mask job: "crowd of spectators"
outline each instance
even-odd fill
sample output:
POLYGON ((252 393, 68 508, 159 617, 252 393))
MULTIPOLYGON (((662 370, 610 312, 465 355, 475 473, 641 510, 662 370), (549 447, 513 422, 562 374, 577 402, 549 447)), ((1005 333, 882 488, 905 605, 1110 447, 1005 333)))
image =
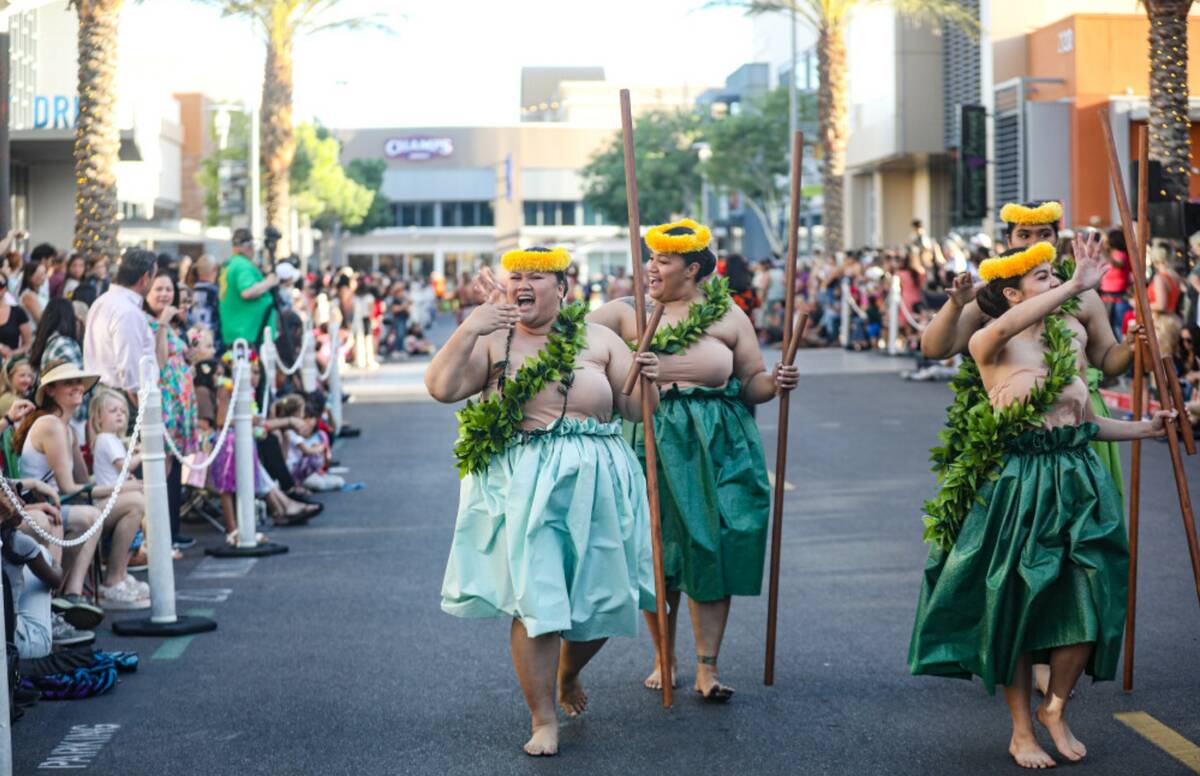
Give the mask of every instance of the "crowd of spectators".
MULTIPOLYGON (((6 491, 0 498, 6 638, 13 716, 39 698, 84 698, 113 688, 117 673, 136 669, 136 654, 96 650, 96 628, 111 612, 149 610, 151 586, 137 575, 148 567, 146 513, 137 425, 144 358, 158 367, 145 376, 158 381, 169 454, 166 460, 172 558, 179 560, 198 543, 180 530, 184 522, 220 530, 218 543, 236 544, 234 428, 221 437, 233 409, 232 343, 244 339, 251 345, 255 490, 269 518, 260 529, 303 527, 324 509, 314 493, 343 488, 343 469, 333 457, 332 440, 355 430, 335 427, 328 394, 320 383, 306 392, 300 370, 287 374, 306 346, 305 330, 313 330, 319 372, 346 353, 351 337, 339 337, 347 346, 334 353, 332 331, 354 322, 357 279, 350 271, 301 274, 295 263, 268 259, 245 230, 236 230, 227 256, 176 256, 132 248, 115 260, 69 255, 44 242, 25 253, 13 248, 22 236, 10 232, 0 243, 0 465, 6 491), (263 373, 263 332, 269 332, 278 355, 270 374, 263 373), (86 541, 64 549, 46 536, 69 541, 87 535, 86 541)), ((389 288, 394 313, 414 314, 407 288, 389 288)))

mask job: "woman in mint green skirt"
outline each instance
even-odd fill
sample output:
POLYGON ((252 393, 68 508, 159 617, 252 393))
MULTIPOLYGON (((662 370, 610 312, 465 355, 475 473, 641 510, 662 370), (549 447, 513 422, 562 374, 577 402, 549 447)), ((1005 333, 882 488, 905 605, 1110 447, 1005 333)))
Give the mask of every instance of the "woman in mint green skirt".
MULTIPOLYGON (((770 489, 760 436, 746 405, 766 402, 797 384, 798 370, 793 365, 766 372, 754 329, 747 317, 731 300, 723 277, 701 282, 716 269, 709 229, 686 219, 650 229, 644 237, 652 255, 647 265, 649 297, 666 308, 651 348, 662 359, 657 381, 662 399, 654 419, 669 617, 670 647, 673 651, 680 593, 688 595, 697 659, 695 690, 707 700, 722 702, 732 697, 733 689, 721 682, 716 666, 733 595, 752 596, 760 594, 770 505, 770 489)), ((632 298, 612 301, 592 313, 588 319, 610 327, 628 341, 635 337, 636 325, 632 298)), ((630 440, 644 463, 644 427, 633 426, 630 440)), ((644 682, 651 689, 662 688, 657 667, 644 682)))
POLYGON ((989 405, 973 408, 969 436, 941 477, 942 491, 927 504, 927 537, 934 542, 926 566, 909 653, 912 673, 967 678, 979 675, 989 693, 1002 684, 1014 726, 1008 752, 1022 768, 1052 768, 1056 763, 1037 742, 1031 712, 1032 662, 1049 663, 1049 689, 1036 714, 1063 758, 1076 763, 1087 751, 1066 723, 1065 710, 1075 684, 1084 670, 1096 680, 1113 679, 1124 625, 1128 570, 1128 553, 1119 495, 1111 475, 1089 444, 1092 440, 1117 441, 1162 436, 1167 415, 1159 412, 1152 421, 1120 422, 1095 414, 1083 376, 1087 329, 1074 317, 1060 314, 1063 304, 1098 283, 1106 267, 1096 241, 1075 238, 1076 271, 1071 280, 1060 282, 1051 267, 1056 251, 1048 242, 1013 250, 981 264, 985 286, 978 295, 979 307, 994 320, 971 337, 969 347, 988 393, 989 405))
MULTIPOLYGON (((507 252, 501 261, 509 274, 502 287, 485 270, 479 281, 490 298, 471 313, 429 365, 425 382, 433 398, 450 404, 480 393, 459 412, 459 438, 454 449, 462 477, 458 515, 442 589, 442 609, 460 618, 510 617, 512 658, 532 717, 532 736, 523 748, 530 755, 554 755, 559 747, 556 700, 570 717, 584 712, 588 701, 578 674, 609 637, 636 635, 639 610, 654 603, 652 560, 645 478, 622 436, 619 415, 631 418, 640 414, 641 386, 628 398, 619 392, 635 357, 612 331, 585 322, 582 305, 562 306, 570 257, 564 249, 532 249, 507 252)), ((647 379, 657 376, 657 356, 637 356, 647 379)))

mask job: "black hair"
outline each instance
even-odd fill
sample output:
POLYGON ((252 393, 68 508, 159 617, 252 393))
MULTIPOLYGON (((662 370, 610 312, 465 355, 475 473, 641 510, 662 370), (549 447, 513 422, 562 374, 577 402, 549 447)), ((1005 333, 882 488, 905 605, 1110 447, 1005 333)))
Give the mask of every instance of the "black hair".
MULTIPOLYGON (((699 250, 680 254, 683 258, 686 266, 695 263, 699 267, 696 277, 697 283, 712 274, 716 267, 716 257, 711 248, 706 247, 699 250)), ((696 234, 692 228, 685 226, 677 226, 666 231, 666 235, 675 236, 696 234)))
POLYGON ((725 274, 729 281, 731 290, 736 293, 741 293, 751 289, 753 285, 753 277, 746 260, 742 255, 734 253, 727 256, 725 262, 725 274))
POLYGON ((1111 250, 1117 250, 1127 254, 1127 249, 1123 229, 1115 228, 1107 231, 1107 239, 1111 250))
MULTIPOLYGON (((1008 301, 1004 294, 1004 290, 1009 288, 1019 289, 1022 274, 1011 277, 995 279, 987 283, 977 294, 976 300, 981 310, 992 319, 997 319, 1007 312, 1010 306, 1008 301)), ((997 258, 1002 258, 1015 255, 1024 251, 1026 248, 1012 248, 1000 254, 997 258)))
MULTIPOLYGON (((1036 209, 1053 200, 1035 200, 1021 203, 1022 207, 1030 209, 1036 209)), ((1019 224, 1012 222, 1005 222, 1005 232, 1006 238, 1011 238, 1013 232, 1019 224)), ((1059 233, 1059 224, 1057 220, 1050 224, 1054 231, 1056 241, 1059 233)))
POLYGON ((253 236, 250 230, 245 228, 239 228, 234 230, 231 241, 231 246, 236 247, 254 242, 253 241, 253 236))
POLYGON ((126 287, 131 287, 137 284, 140 279, 147 274, 154 274, 157 258, 155 254, 147 250, 134 248, 128 251, 123 256, 115 278, 117 284, 126 287))
POLYGON ((50 338, 56 334, 65 336, 79 344, 78 321, 73 303, 60 297, 51 299, 42 314, 32 346, 29 353, 29 361, 35 370, 39 370, 44 352, 50 338))
POLYGON ((42 243, 33 248, 30 255, 33 262, 40 262, 44 260, 52 258, 57 255, 57 251, 54 246, 48 243, 42 243))

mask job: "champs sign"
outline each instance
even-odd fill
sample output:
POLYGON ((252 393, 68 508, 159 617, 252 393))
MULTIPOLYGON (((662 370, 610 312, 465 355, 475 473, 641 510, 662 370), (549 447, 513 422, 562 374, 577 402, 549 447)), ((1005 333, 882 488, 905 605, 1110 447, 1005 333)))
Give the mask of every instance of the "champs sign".
POLYGON ((390 159, 401 159, 415 161, 422 161, 440 157, 448 157, 452 155, 454 148, 453 140, 448 137, 409 136, 389 139, 385 142, 385 156, 390 159))

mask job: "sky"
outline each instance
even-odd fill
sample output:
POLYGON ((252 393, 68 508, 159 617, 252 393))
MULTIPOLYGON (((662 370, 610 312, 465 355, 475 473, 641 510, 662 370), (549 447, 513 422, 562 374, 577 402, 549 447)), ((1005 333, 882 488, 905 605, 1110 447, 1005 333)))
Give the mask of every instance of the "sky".
MULTIPOLYGON (((735 9, 700 10, 705 0, 506 0, 345 0, 347 12, 379 14, 391 31, 327 31, 298 41, 295 53, 296 120, 317 118, 330 127, 446 126, 505 124, 518 122, 521 66, 603 66, 608 80, 615 83, 708 86, 722 85, 726 76, 752 57, 752 22, 735 9)), ((164 93, 199 90, 223 100, 257 99, 263 65, 263 46, 258 31, 245 20, 221 17, 217 10, 195 0, 146 0, 140 4, 126 3, 121 23, 121 65, 124 75, 146 80, 164 93)))

